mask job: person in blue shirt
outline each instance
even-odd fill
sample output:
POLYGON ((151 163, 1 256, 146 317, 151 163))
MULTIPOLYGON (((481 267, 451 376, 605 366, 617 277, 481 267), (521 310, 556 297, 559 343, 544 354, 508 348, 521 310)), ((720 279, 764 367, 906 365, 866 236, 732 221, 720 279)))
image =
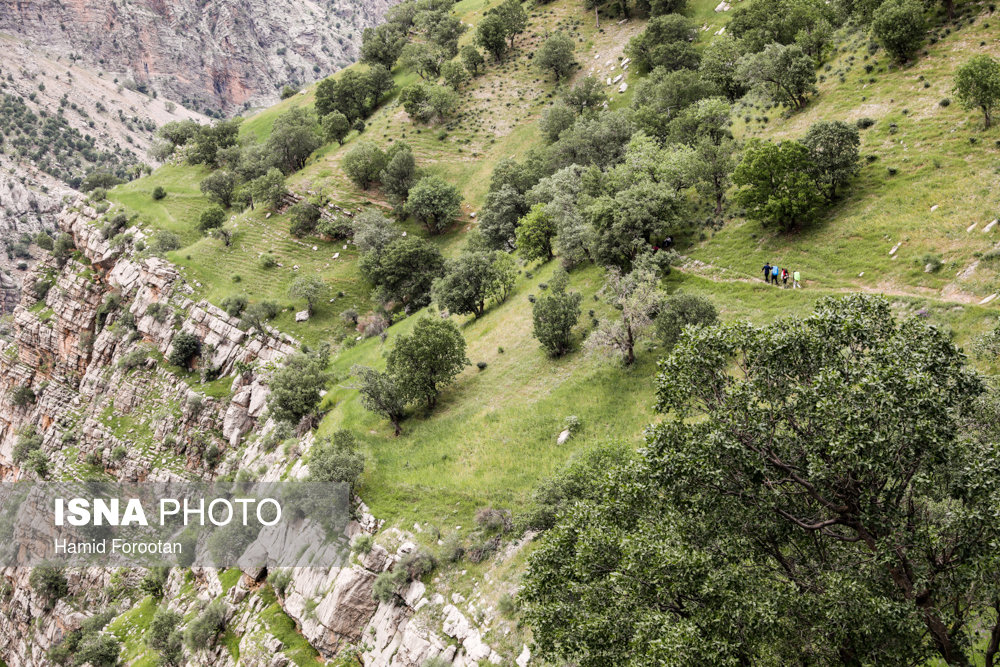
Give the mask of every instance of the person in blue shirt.
POLYGON ((776 265, 771 267, 771 278, 774 284, 778 286, 778 280, 780 273, 780 268, 776 265))
POLYGON ((762 269, 764 276, 765 282, 770 283, 770 278, 771 268, 772 268, 769 262, 766 262, 762 269))

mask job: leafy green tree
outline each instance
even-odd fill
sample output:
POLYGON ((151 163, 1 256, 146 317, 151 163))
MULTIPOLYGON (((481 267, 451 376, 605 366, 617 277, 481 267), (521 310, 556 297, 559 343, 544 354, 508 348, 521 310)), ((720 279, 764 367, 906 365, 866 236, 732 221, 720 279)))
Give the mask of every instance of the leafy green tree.
POLYGON ((447 261, 444 275, 434 282, 432 290, 434 300, 443 308, 454 314, 473 314, 477 319, 485 313, 487 300, 496 295, 497 279, 492 253, 479 251, 480 252, 465 252, 456 259, 447 261))
POLYGON ((69 589, 68 582, 61 569, 51 565, 40 565, 33 568, 29 577, 29 584, 32 590, 42 599, 45 609, 49 610, 61 599, 68 595, 69 589))
POLYGON ((196 617, 189 622, 184 633, 185 643, 190 650, 194 652, 209 648, 215 645, 226 626, 226 605, 222 598, 217 598, 206 606, 196 617))
POLYGON ((860 157, 859 153, 860 137, 856 126, 847 124, 842 121, 819 121, 811 125, 802 142, 809 151, 810 158, 815 168, 817 179, 822 185, 826 192, 827 199, 831 201, 836 197, 838 187, 845 184, 860 171, 860 157))
POLYGON ((527 198, 530 203, 544 203, 555 221, 557 231, 555 245, 563 267, 569 269, 588 260, 594 243, 594 231, 582 214, 581 195, 585 194, 582 179, 585 170, 580 165, 571 165, 541 180, 529 191, 527 198))
POLYGON ((343 145, 344 141, 350 132, 350 123, 345 115, 338 111, 333 111, 322 118, 321 124, 324 136, 327 141, 337 141, 339 145, 343 145))
POLYGON ((552 143, 558 140, 560 134, 574 124, 577 118, 577 112, 563 101, 558 101, 545 109, 539 122, 539 128, 548 142, 552 143))
MULTIPOLYGON (((717 95, 718 91, 716 87, 702 78, 698 72, 688 69, 669 71, 662 67, 656 69, 647 77, 637 83, 635 93, 631 105, 635 111, 634 118, 640 129, 664 142, 678 139, 670 135, 676 133, 676 120, 684 110, 702 100, 717 95)), ((687 142, 689 137, 683 136, 680 140, 687 142)))
MULTIPOLYGON (((572 490, 577 499, 542 539, 525 580, 522 603, 542 658, 584 666, 658 664, 669 654, 670 664, 795 664, 817 660, 825 664, 920 664, 934 649, 928 626, 938 616, 941 628, 956 627, 951 612, 937 613, 940 592, 963 597, 974 589, 956 583, 974 573, 921 577, 930 570, 964 565, 983 550, 942 561, 930 555, 949 548, 958 535, 942 528, 964 523, 966 505, 981 501, 980 493, 962 496, 959 488, 933 494, 966 465, 957 436, 957 407, 977 392, 953 347, 929 326, 893 323, 887 305, 824 303, 812 317, 756 329, 741 323, 700 331, 679 345, 660 373, 659 409, 670 417, 654 428, 639 462, 602 469, 587 487, 572 490), (955 495, 963 498, 942 513, 928 509, 955 495), (899 590, 918 575, 928 585, 899 590), (663 648, 651 638, 671 638, 663 648), (915 432, 914 422, 933 426, 915 432), (779 395, 773 380, 782 377, 779 395)), ((953 653, 949 664, 968 664, 968 658, 953 653)), ((965 614, 965 600, 947 608, 965 614)))
POLYGON ((169 667, 175 667, 180 664, 183 652, 181 628, 183 624, 183 617, 177 612, 171 610, 165 606, 158 606, 150 623, 146 641, 148 646, 159 653, 162 661, 169 667))
POLYGON ((982 54, 972 58, 958 69, 955 76, 955 93, 960 102, 965 109, 981 109, 984 115, 984 124, 986 129, 990 129, 993 111, 1000 103, 1000 62, 986 54, 982 54))
POLYGON ((436 46, 444 55, 448 59, 455 57, 458 52, 458 39, 469 29, 464 23, 449 12, 446 7, 438 10, 418 12, 415 18, 414 24, 430 43, 436 46))
POLYGON ((51 250, 56 247, 52 239, 53 238, 44 232, 39 232, 35 236, 34 240, 36 245, 43 250, 51 250))
POLYGON ((541 70, 551 72, 557 82, 568 76, 577 65, 574 55, 574 40, 560 31, 555 31, 542 45, 534 57, 534 62, 541 70))
POLYGON ((182 146, 186 144, 197 135, 201 127, 197 121, 190 119, 171 121, 158 128, 156 132, 157 136, 164 139, 174 146, 182 146))
POLYGON ((192 144, 188 150, 187 159, 192 164, 203 164, 214 168, 217 164, 217 155, 220 150, 237 145, 239 128, 242 119, 237 118, 229 120, 221 120, 210 126, 201 126, 190 143, 192 144))
POLYGON ((291 220, 290 227, 290 232, 293 236, 298 237, 306 236, 312 233, 316 230, 317 224, 321 216, 321 211, 315 206, 307 201, 301 201, 290 207, 289 212, 291 220))
POLYGON ((367 209, 354 217, 354 243, 360 253, 364 255, 373 252, 380 255, 392 242, 401 238, 401 232, 390 220, 374 209, 367 209))
POLYGON ((395 435, 399 436, 401 432, 401 423, 404 418, 407 401, 406 393, 396 378, 387 372, 381 372, 365 366, 355 365, 352 369, 352 373, 359 381, 358 389, 363 407, 369 411, 387 418, 392 423, 395 435))
MULTIPOLYGON (((743 45, 747 53, 762 51, 770 43, 786 45, 800 42, 802 37, 811 38, 822 34, 828 39, 832 23, 838 25, 842 21, 838 7, 822 0, 764 0, 749 5, 745 4, 736 8, 726 30, 743 45)), ((818 56, 818 52, 809 55, 818 56)))
POLYGON ((379 175, 386 166, 387 158, 386 153, 373 142, 369 141, 359 141, 344 155, 341 165, 345 173, 359 188, 366 190, 373 184, 377 182, 379 175))
POLYGON ((613 319, 602 319, 586 341, 587 350, 617 356, 626 366, 635 362, 634 348, 637 343, 651 328, 663 301, 663 296, 658 287, 659 279, 654 270, 642 263, 625 275, 616 268, 609 269, 606 282, 601 292, 605 299, 619 314, 613 319))
POLYGON ((382 185, 382 189, 392 202, 399 206, 405 203, 412 188, 417 180, 417 171, 416 164, 412 151, 408 145, 402 142, 395 142, 387 154, 388 162, 378 177, 382 185))
POLYGON ((492 269, 494 280, 492 291, 492 295, 497 301, 501 303, 505 302, 514 289, 517 277, 520 272, 513 258, 509 253, 501 251, 493 251, 493 265, 492 269))
POLYGON ((275 318, 281 310, 274 302, 264 302, 258 302, 249 304, 243 312, 240 323, 240 327, 247 330, 254 329, 263 333, 265 329, 266 322, 275 318))
POLYGON ((578 292, 567 292, 568 277, 564 271, 560 271, 552 281, 549 290, 536 299, 532 307, 533 327, 533 334, 540 344, 551 356, 558 357, 568 353, 572 346, 572 329, 578 322, 582 297, 578 292))
POLYGON ((923 5, 915 0, 886 0, 874 12, 871 27, 873 34, 886 51, 898 62, 904 62, 910 59, 923 43, 927 28, 923 5))
POLYGON ((447 85, 457 91, 469 80, 470 74, 464 65, 456 60, 452 60, 442 64, 441 69, 441 75, 447 85))
POLYGON ((527 27, 528 17, 520 0, 505 0, 499 6, 489 11, 494 13, 501 18, 505 35, 509 42, 509 48, 513 51, 516 36, 524 32, 527 27))
POLYGON ((464 65, 471 76, 478 76, 485 63, 482 55, 475 46, 470 44, 462 47, 460 51, 460 56, 464 65))
POLYGON ((699 330, 680 342, 659 373, 658 409, 668 417, 651 429, 640 465, 612 472, 597 491, 599 499, 578 505, 544 542, 525 584, 526 609, 542 654, 582 664, 656 664, 667 654, 678 664, 703 664, 708 651, 714 664, 795 664, 817 660, 825 664, 923 664, 935 658, 949 665, 994 663, 997 647, 953 630, 986 618, 986 633, 997 631, 994 539, 1000 527, 992 510, 997 501, 995 395, 983 395, 983 385, 945 333, 917 319, 896 321, 886 299, 861 294, 820 301, 814 314, 758 329, 741 322, 699 330), (671 636, 669 649, 648 640, 671 636))
POLYGON ((159 230, 153 236, 147 247, 150 254, 163 257, 167 252, 179 249, 181 245, 180 237, 169 230, 159 230))
POLYGON ((55 257, 60 268, 65 265, 75 247, 75 242, 70 234, 63 232, 58 235, 55 240, 52 252, 53 256, 55 257))
POLYGON ((434 246, 420 238, 411 236, 396 239, 381 251, 369 251, 363 255, 359 264, 359 269, 365 277, 375 287, 378 298, 384 303, 402 303, 410 311, 426 306, 430 301, 430 294, 433 281, 444 272, 444 260, 439 250, 434 246))
POLYGON ((285 184, 285 176, 279 169, 272 167, 263 175, 251 181, 246 185, 246 189, 253 202, 265 205, 273 210, 278 210, 281 206, 287 191, 285 184))
POLYGON ((493 249, 504 250, 513 248, 516 236, 516 228, 520 219, 527 211, 524 195, 511 186, 506 184, 496 190, 492 190, 487 194, 484 206, 480 213, 479 229, 487 245, 493 249))
POLYGON ((167 360, 170 365, 186 369, 189 365, 192 359, 197 356, 201 348, 201 341, 192 333, 185 331, 180 331, 173 338, 167 360))
POLYGON ((634 67, 643 72, 647 72, 662 66, 668 70, 686 69, 697 69, 700 58, 692 43, 697 35, 696 27, 691 20, 678 14, 656 16, 650 20, 645 30, 631 39, 625 49, 626 54, 633 59, 634 67))
POLYGON ((390 70, 394 67, 406 42, 406 35, 398 26, 391 23, 386 23, 375 27, 365 28, 362 33, 362 43, 360 53, 362 62, 369 63, 377 63, 390 70))
POLYGON ((12 404, 17 408, 24 408, 36 401, 36 393, 27 385, 18 385, 13 391, 11 395, 12 404))
POLYGON ((762 52, 748 54, 739 61, 736 77, 747 86, 770 86, 773 98, 777 101, 791 106, 796 109, 801 109, 806 103, 810 94, 815 93, 816 72, 813 60, 796 45, 783 46, 772 42, 762 52))
POLYGON ((641 254, 650 249, 655 241, 677 234, 689 226, 682 200, 671 183, 659 182, 646 178, 636 178, 633 182, 622 187, 611 187, 612 194, 605 194, 592 199, 583 211, 583 215, 593 229, 591 252, 594 261, 605 266, 613 266, 625 271, 631 271, 634 262, 641 254))
POLYGON ((466 343, 458 328, 452 321, 440 318, 422 317, 415 324, 411 333, 398 336, 395 345, 387 357, 387 371, 396 378, 412 397, 425 400, 428 409, 434 409, 441 390, 453 382, 455 378, 469 362, 465 355, 466 343))
POLYGON ((710 326, 716 323, 718 319, 717 310, 709 299, 695 295, 680 293, 676 293, 664 300, 662 309, 655 318, 655 325, 657 338, 666 352, 672 351, 686 326, 710 326))
POLYGON ((487 13, 479 22, 476 29, 475 43, 492 55, 496 62, 502 62, 508 50, 506 27, 502 18, 497 13, 487 13))
POLYGON ((741 98, 747 91, 745 84, 737 77, 737 67, 740 60, 746 53, 745 47, 741 42, 730 35, 726 34, 715 38, 707 44, 703 52, 699 69, 699 73, 702 79, 714 85, 730 102, 734 102, 741 98))
POLYGON ((747 142, 742 157, 733 174, 733 183, 741 188, 734 194, 734 201, 747 209, 747 217, 767 225, 775 225, 785 231, 813 220, 819 212, 822 201, 822 197, 811 174, 815 173, 815 166, 810 157, 808 149, 801 143, 787 140, 775 143, 754 138, 747 142))
POLYGON ((364 470, 364 455, 358 451, 356 437, 348 430, 339 430, 330 438, 323 439, 316 444, 311 452, 308 464, 310 481, 342 483, 349 485, 351 494, 353 493, 358 480, 364 470))
POLYGON ((580 79, 570 88, 562 94, 562 101, 578 113, 583 113, 588 110, 597 110, 607 98, 601 83, 598 79, 592 76, 587 76, 580 79))
POLYGON ((311 275, 304 275, 297 278, 293 281, 289 288, 289 297, 293 299, 298 299, 306 301, 308 311, 311 313, 318 302, 322 300, 328 291, 326 285, 319 277, 311 275))
POLYGON ((625 111, 613 111, 596 114, 584 114, 574 125, 563 132, 556 143, 552 145, 546 158, 549 162, 546 168, 556 170, 575 164, 605 168, 617 163, 623 156, 625 149, 636 130, 636 126, 625 111))
POLYGON ((461 212, 461 203, 462 199, 457 189, 437 176, 426 176, 421 179, 411 188, 405 208, 407 214, 411 215, 427 229, 432 234, 440 233, 449 227, 461 212))
POLYGON ((226 213, 222 207, 215 205, 203 211, 200 215, 197 227, 200 232, 206 234, 212 230, 222 227, 226 219, 226 213))
POLYGON ((536 204, 530 210, 520 221, 516 232, 517 246, 522 257, 529 262, 536 260, 548 261, 553 258, 552 243, 557 231, 555 221, 544 204, 536 204))
POLYGON ((86 636, 82 639, 75 653, 74 660, 77 665, 89 665, 93 667, 117 667, 120 663, 119 659, 121 650, 121 646, 116 638, 110 634, 100 633, 94 633, 86 636))
POLYGON ((321 393, 332 380, 332 375, 326 371, 329 361, 328 351, 325 347, 309 353, 298 353, 286 358, 283 366, 274 372, 269 383, 271 392, 268 397, 268 406, 275 420, 297 424, 304 418, 314 414, 322 398, 321 393))
POLYGON ((431 44, 416 42, 411 42, 402 50, 401 61, 406 67, 413 70, 423 79, 427 81, 434 81, 441 73, 441 66, 446 60, 444 52, 439 48, 431 44))
POLYGON ((308 156, 323 144, 316 119, 309 110, 302 108, 294 108, 280 115, 275 121, 270 135, 265 143, 266 150, 271 157, 272 163, 286 175, 302 169, 308 156))
POLYGON ((404 88, 401 92, 399 99, 407 113, 414 121, 426 123, 436 119, 443 119, 453 114, 458 102, 458 94, 450 88, 436 85, 415 84, 404 88))
POLYGON ((229 208, 232 203, 234 194, 239 183, 235 174, 227 170, 216 170, 202 180, 199 186, 202 193, 225 208, 229 208))
POLYGON ((388 70, 380 64, 372 64, 366 73, 355 69, 347 69, 335 76, 323 80, 316 86, 315 107, 318 115, 322 118, 335 111, 342 113, 351 124, 368 116, 377 106, 384 95, 392 89, 393 85, 392 77, 388 70))

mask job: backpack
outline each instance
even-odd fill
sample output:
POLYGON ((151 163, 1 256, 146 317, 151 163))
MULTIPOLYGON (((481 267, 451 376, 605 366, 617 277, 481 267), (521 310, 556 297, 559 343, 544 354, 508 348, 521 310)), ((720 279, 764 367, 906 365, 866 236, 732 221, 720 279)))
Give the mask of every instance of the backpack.
POLYGON ((772 268, 772 272, 771 275, 776 276, 780 275, 779 274, 779 267, 775 266, 772 268))

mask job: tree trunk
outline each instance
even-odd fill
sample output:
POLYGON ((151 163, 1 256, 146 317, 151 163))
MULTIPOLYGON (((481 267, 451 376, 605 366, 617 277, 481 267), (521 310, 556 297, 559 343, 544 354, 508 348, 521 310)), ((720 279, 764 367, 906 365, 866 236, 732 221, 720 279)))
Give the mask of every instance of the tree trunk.
POLYGON ((985 129, 989 129, 991 126, 991 114, 989 108, 985 106, 983 106, 984 115, 985 119, 985 129))
POLYGON ((627 337, 627 344, 626 365, 630 365, 634 363, 635 359, 634 350, 634 336, 631 327, 626 324, 625 328, 627 337))
POLYGON ((993 607, 997 614, 997 619, 992 628, 990 638, 985 654, 985 667, 994 667, 996 654, 1000 649, 1000 599, 994 602, 993 607))

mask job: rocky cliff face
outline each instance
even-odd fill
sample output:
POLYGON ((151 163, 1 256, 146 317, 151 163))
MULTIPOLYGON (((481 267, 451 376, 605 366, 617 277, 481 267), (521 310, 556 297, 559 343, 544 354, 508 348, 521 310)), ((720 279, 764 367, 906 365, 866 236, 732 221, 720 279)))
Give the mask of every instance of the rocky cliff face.
MULTIPOLYGON (((81 200, 58 216, 58 227, 72 236, 78 250, 62 264, 44 255, 26 278, 51 285, 42 299, 28 289, 17 306, 6 341, 0 341, 0 479, 11 481, 36 475, 15 461, 14 448, 27 428, 37 430, 53 477, 81 478, 98 470, 117 479, 133 482, 225 475, 247 470, 262 481, 305 478, 309 470, 301 458, 313 444, 309 434, 290 447, 267 446, 267 436, 276 426, 265 417, 269 368, 296 349, 295 341, 273 330, 251 335, 224 312, 205 302, 192 303, 189 287, 169 263, 154 257, 141 258, 129 249, 143 234, 133 227, 115 248, 103 239, 96 223, 98 214, 81 200), (199 362, 216 368, 230 386, 224 398, 205 396, 196 381, 162 367, 162 359, 181 330, 194 334, 211 353, 199 362), (223 453, 214 467, 203 454, 212 445, 223 453), (13 398, 25 388, 34 396, 27 402, 13 398)), ((376 578, 416 548, 411 535, 394 529, 383 531, 358 498, 357 518, 347 528, 347 537, 378 533, 378 543, 340 568, 290 570, 276 600, 262 593, 266 570, 243 571, 235 583, 224 584, 218 571, 202 568, 172 570, 165 586, 165 602, 188 618, 213 599, 224 598, 228 631, 239 640, 238 654, 223 644, 188 653, 186 665, 283 667, 291 663, 289 642, 303 637, 326 659, 350 650, 368 667, 418 667, 433 657, 463 667, 486 662, 527 664, 528 654, 519 647, 492 646, 488 624, 497 614, 479 601, 432 591, 421 580, 402 583, 391 601, 378 603, 372 593, 376 578), (292 620, 295 630, 275 621, 276 615, 292 620)), ((31 585, 27 568, 0 568, 0 638, 0 658, 13 667, 51 664, 47 653, 90 616, 114 608, 118 623, 134 623, 142 595, 138 590, 144 571, 91 568, 67 571, 70 602, 60 600, 52 609, 31 585)))
POLYGON ((0 3, 0 31, 27 39, 33 45, 66 56, 80 57, 95 67, 180 102, 229 111, 248 105, 273 103, 282 85, 314 81, 354 61, 363 28, 374 25, 392 2, 383 0, 146 0, 124 3, 117 0, 29 0, 0 3))

